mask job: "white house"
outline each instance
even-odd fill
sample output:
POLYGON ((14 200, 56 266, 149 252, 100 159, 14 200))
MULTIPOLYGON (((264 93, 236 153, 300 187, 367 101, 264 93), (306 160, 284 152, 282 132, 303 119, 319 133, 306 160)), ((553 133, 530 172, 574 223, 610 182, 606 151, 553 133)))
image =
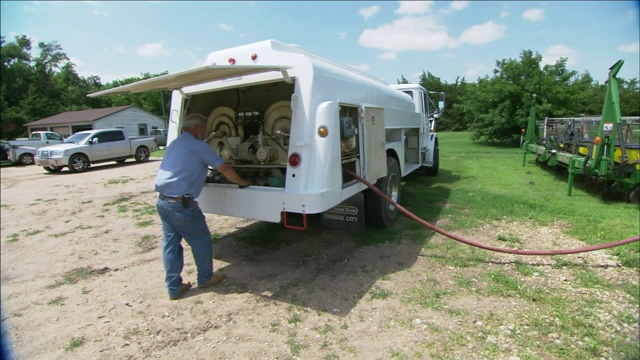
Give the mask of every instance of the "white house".
POLYGON ((124 129, 128 136, 148 136, 153 129, 166 129, 166 121, 159 117, 133 105, 115 107, 65 112, 46 118, 25 124, 28 129, 29 135, 34 131, 52 131, 66 137, 78 131, 111 128, 119 128, 124 129))

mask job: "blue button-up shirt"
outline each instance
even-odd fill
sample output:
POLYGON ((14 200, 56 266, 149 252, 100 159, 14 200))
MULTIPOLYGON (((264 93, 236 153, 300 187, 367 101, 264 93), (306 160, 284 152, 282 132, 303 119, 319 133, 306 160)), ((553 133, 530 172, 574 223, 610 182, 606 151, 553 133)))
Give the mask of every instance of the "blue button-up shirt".
POLYGON ((209 165, 215 169, 225 161, 206 143, 196 138, 188 132, 184 132, 168 146, 162 161, 156 178, 155 189, 159 193, 169 197, 176 197, 188 194, 195 198, 199 196, 206 180, 209 165))

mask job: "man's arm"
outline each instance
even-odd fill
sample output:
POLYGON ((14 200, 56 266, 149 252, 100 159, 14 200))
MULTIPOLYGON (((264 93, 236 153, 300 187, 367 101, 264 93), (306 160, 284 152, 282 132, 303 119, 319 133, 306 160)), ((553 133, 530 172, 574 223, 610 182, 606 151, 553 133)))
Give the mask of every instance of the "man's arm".
POLYGON ((242 189, 242 187, 246 187, 250 185, 250 182, 247 181, 241 178, 237 173, 232 167, 225 163, 222 163, 222 164, 218 166, 217 170, 221 173, 230 181, 234 183, 239 185, 242 189))

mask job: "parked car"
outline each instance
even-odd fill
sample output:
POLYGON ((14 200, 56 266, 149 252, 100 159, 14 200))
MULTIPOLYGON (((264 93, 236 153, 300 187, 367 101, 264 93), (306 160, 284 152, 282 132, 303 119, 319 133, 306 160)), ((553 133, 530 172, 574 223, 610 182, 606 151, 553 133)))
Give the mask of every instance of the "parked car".
POLYGON ((86 170, 91 164, 112 161, 123 163, 129 158, 134 158, 138 162, 145 162, 149 160, 150 153, 158 148, 155 139, 150 137, 129 138, 122 129, 99 129, 78 132, 69 137, 61 144, 43 147, 37 150, 35 161, 38 166, 42 166, 47 172, 60 172, 64 167, 68 167, 70 172, 81 172, 86 170))
POLYGON ((9 142, 0 140, 1 161, 9 161, 14 164, 27 165, 34 164, 34 160, 37 150, 37 149, 33 147, 25 146, 15 145, 9 142))
POLYGON ((15 140, 8 140, 9 143, 13 145, 22 146, 32 147, 37 149, 43 146, 47 146, 64 142, 64 138, 60 135, 54 132, 48 131, 35 131, 31 133, 30 138, 19 138, 15 140))
POLYGON ((166 146, 167 142, 168 130, 164 129, 152 129, 150 133, 150 136, 154 137, 156 140, 158 146, 166 146))

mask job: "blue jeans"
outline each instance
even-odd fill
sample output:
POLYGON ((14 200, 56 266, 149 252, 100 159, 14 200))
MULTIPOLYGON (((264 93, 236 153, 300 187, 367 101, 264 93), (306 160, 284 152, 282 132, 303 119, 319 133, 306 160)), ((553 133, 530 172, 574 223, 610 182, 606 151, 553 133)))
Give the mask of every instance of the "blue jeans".
POLYGON ((179 293, 182 283, 181 273, 184 265, 183 250, 181 243, 183 237, 191 247, 197 270, 197 278, 198 286, 204 286, 213 274, 213 248, 210 231, 206 223, 204 215, 195 200, 190 203, 189 207, 184 209, 180 201, 172 201, 158 197, 156 205, 157 210, 162 222, 163 232, 163 241, 162 245, 165 274, 165 283, 170 296, 174 296, 179 293))

